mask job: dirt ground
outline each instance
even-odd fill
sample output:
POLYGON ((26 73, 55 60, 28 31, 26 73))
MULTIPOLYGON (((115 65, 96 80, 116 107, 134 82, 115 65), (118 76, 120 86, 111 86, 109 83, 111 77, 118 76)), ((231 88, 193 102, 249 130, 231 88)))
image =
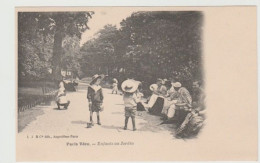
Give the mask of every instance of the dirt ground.
MULTIPOLYGON (((96 124, 91 128, 86 128, 89 121, 89 115, 88 106, 86 98, 87 89, 87 85, 83 83, 79 84, 77 92, 72 92, 67 94, 68 98, 71 102, 68 110, 58 110, 54 101, 49 104, 42 104, 30 109, 23 112, 18 115, 18 132, 25 133, 49 132, 53 132, 57 133, 66 131, 73 132, 77 132, 79 131, 88 133, 91 132, 107 131, 111 131, 120 133, 125 132, 132 132, 132 125, 130 120, 128 126, 128 131, 123 131, 124 121, 124 107, 122 97, 122 95, 111 94, 111 89, 103 89, 104 93, 104 110, 101 114, 101 121, 102 125, 100 126, 96 124)), ((152 133, 158 135, 168 135, 170 139, 173 139, 174 133, 174 124, 167 124, 159 125, 161 122, 160 117, 151 115, 145 111, 137 113, 136 122, 137 129, 136 133, 152 133)), ((95 113, 93 117, 96 123, 96 118, 95 113)))

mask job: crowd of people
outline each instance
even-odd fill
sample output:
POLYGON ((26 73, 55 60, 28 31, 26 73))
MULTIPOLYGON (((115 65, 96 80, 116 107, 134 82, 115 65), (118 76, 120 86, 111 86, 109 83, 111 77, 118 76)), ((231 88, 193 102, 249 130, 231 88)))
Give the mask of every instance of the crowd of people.
MULTIPOLYGON (((128 79, 122 82, 121 88, 123 96, 125 115, 124 113, 125 119, 124 129, 128 130, 128 121, 131 117, 132 123, 133 131, 137 130, 135 116, 142 111, 147 111, 150 115, 161 116, 162 124, 169 123, 177 124, 176 136, 182 137, 188 137, 192 135, 196 135, 203 125, 205 118, 205 94, 200 82, 201 81, 193 81, 192 90, 190 91, 183 86, 180 82, 173 81, 165 79, 157 79, 156 83, 150 85, 151 96, 147 98, 143 98, 142 87, 142 83, 133 79, 128 79)), ((89 106, 90 116, 90 121, 88 124, 88 128, 94 126, 93 117, 93 113, 96 113, 97 117, 97 124, 101 126, 100 113, 104 109, 103 104, 104 97, 101 85, 102 75, 94 75, 88 88, 87 94, 87 98, 89 106)), ((70 101, 66 99, 66 91, 62 82, 61 81, 57 97, 57 102, 58 108, 63 105, 66 109, 69 105, 70 101)), ((112 94, 116 94, 119 93, 118 86, 118 80, 114 78, 112 86, 112 94)))
MULTIPOLYGON (((192 87, 193 89, 190 91, 183 86, 180 82, 171 81, 166 79, 157 79, 155 84, 150 85, 151 96, 145 101, 147 102, 142 102, 143 93, 142 92, 142 83, 138 81, 132 79, 128 79, 122 83, 121 87, 123 92, 123 97, 125 108, 125 124, 124 129, 127 129, 127 125, 129 117, 131 117, 134 131, 136 130, 135 124, 135 120, 136 112, 141 111, 148 111, 151 115, 161 116, 162 124, 169 123, 173 123, 177 124, 178 128, 176 132, 176 136, 184 137, 188 137, 192 135, 196 135, 203 125, 205 117, 205 94, 200 82, 198 81, 194 81, 192 87)), ((113 84, 113 93, 115 88, 114 87, 118 85, 113 84)), ((117 81, 115 78, 113 81, 117 81)))
POLYGON ((192 135, 196 135, 200 129, 203 125, 203 122, 205 118, 205 94, 200 82, 195 80, 193 83, 193 88, 191 92, 187 89, 179 82, 175 82, 165 79, 158 79, 156 83, 151 85, 150 88, 152 94, 148 102, 148 106, 147 107, 150 114, 157 115, 162 117, 162 124, 167 123, 176 123, 178 127, 177 132, 176 130, 176 135, 182 137, 187 137, 192 135))

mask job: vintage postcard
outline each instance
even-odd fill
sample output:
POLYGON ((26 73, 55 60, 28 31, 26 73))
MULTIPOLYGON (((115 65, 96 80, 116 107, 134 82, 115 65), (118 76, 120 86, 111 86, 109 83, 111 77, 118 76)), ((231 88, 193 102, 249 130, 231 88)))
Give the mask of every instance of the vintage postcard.
POLYGON ((66 7, 16 8, 16 62, 17 68, 16 75, 17 79, 16 138, 16 161, 202 161, 257 160, 258 129, 257 124, 257 49, 256 6, 233 6, 231 7, 66 7))

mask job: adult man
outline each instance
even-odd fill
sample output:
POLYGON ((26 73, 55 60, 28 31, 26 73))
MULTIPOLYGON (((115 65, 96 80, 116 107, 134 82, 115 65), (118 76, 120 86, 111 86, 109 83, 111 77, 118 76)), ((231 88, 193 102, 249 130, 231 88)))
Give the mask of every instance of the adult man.
POLYGON ((200 82, 196 81, 194 83, 193 81, 192 100, 193 100, 192 105, 193 108, 191 112, 189 112, 180 126, 177 130, 176 132, 176 136, 183 137, 181 138, 193 135, 196 135, 199 131, 202 128, 205 117, 205 104, 204 102, 205 98, 205 94, 201 86, 200 82))
POLYGON ((192 107, 196 109, 196 108, 203 107, 204 107, 204 103, 205 95, 204 91, 201 87, 201 83, 198 81, 194 81, 192 87, 193 87, 192 94, 192 107))

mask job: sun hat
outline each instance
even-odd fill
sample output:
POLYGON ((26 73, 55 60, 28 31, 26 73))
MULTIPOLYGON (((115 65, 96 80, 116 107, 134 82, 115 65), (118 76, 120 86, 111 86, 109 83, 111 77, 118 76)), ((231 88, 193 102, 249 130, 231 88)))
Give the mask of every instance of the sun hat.
POLYGON ((158 89, 158 85, 156 84, 151 84, 150 86, 150 90, 153 91, 157 90, 158 89))
POLYGON ((172 86, 177 88, 181 87, 181 83, 179 82, 174 82, 176 83, 172 83, 172 86))
POLYGON ((127 80, 126 80, 122 83, 121 87, 124 92, 127 92, 132 93, 136 91, 140 82, 130 79, 127 80))
POLYGON ((157 82, 160 82, 158 81, 163 82, 163 79, 159 78, 157 78, 157 82))
POLYGON ((97 74, 96 73, 93 77, 92 75, 92 82, 91 80, 90 85, 94 84, 98 78, 102 78, 102 76, 97 74))
POLYGON ((117 85, 118 82, 119 81, 115 78, 113 78, 113 83, 116 83, 117 85))

